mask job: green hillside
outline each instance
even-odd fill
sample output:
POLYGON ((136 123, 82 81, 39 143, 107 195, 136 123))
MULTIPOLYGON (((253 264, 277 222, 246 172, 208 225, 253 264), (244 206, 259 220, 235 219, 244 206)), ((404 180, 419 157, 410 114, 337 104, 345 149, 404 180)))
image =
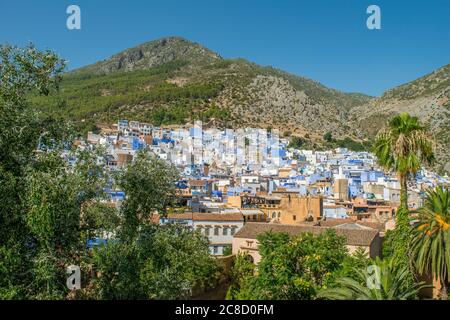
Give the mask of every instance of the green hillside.
MULTIPOLYGON (((54 113, 74 120, 87 129, 91 129, 96 122, 116 122, 120 117, 150 122, 156 124, 181 124, 198 119, 208 121, 213 118, 218 124, 244 125, 247 120, 255 126, 265 125, 265 121, 256 121, 248 118, 259 111, 247 88, 257 76, 281 78, 288 81, 294 91, 301 91, 305 93, 312 104, 319 104, 349 108, 366 102, 372 98, 363 95, 355 94, 347 94, 327 88, 319 83, 306 78, 295 76, 270 67, 262 67, 242 59, 226 60, 209 50, 181 38, 172 37, 167 39, 160 39, 123 52, 111 58, 66 74, 63 78, 60 92, 49 97, 37 97, 31 99, 46 113, 54 113), (246 111, 238 111, 240 106, 246 111)), ((285 110, 287 117, 292 112, 286 104, 285 110)), ((260 88, 251 88, 256 93, 260 88)), ((273 122, 277 124, 275 117, 273 122)))
POLYGON ((219 127, 248 127, 277 128, 305 140, 308 146, 320 148, 338 145, 366 147, 380 129, 386 124, 388 119, 399 112, 408 112, 420 118, 436 135, 439 168, 450 171, 448 152, 449 143, 447 131, 450 126, 450 89, 449 64, 426 76, 388 91, 380 99, 357 93, 345 93, 327 87, 316 81, 267 66, 261 66, 243 59, 224 59, 218 54, 200 45, 178 37, 170 37, 149 42, 122 52, 110 58, 65 74, 62 81, 60 91, 48 97, 31 97, 32 101, 46 114, 56 114, 73 121, 81 131, 94 130, 97 123, 114 123, 123 118, 153 123, 157 125, 186 124, 199 119, 219 127), (328 132, 332 132, 335 144, 326 143, 322 137, 328 132))

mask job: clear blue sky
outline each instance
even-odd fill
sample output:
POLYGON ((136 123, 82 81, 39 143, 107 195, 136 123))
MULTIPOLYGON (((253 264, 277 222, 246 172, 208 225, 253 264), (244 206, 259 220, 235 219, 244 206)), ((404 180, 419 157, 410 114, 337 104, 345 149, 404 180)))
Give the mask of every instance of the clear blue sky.
POLYGON ((150 40, 170 35, 177 35, 202 44, 227 58, 242 57, 262 65, 269 65, 319 81, 327 86, 348 92, 360 92, 379 96, 384 90, 415 79, 450 62, 450 0, 409 1, 405 0, 277 0, 190 0, 178 1, 130 0, 126 1, 102 0, 0 0, 0 43, 23 45, 31 41, 41 48, 50 48, 69 61, 69 69, 89 64, 108 57, 122 50, 150 40), (71 4, 80 5, 82 12, 82 30, 69 31, 66 27, 66 7, 71 4), (366 29, 366 9, 371 3, 381 6, 382 20, 382 30, 371 30, 366 29))

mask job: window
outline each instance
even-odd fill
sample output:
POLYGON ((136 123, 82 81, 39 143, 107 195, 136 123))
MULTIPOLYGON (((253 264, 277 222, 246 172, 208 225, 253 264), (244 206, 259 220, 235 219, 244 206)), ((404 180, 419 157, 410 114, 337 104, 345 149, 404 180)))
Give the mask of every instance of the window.
POLYGON ((214 235, 217 236, 219 235, 219 227, 215 227, 214 230, 214 235))
POLYGON ((293 215, 293 220, 296 221, 296 215, 293 215))
POLYGON ((223 234, 224 236, 228 235, 228 227, 224 227, 223 230, 223 234))
POLYGON ((207 227, 205 229, 205 236, 209 236, 210 234, 210 229, 211 228, 207 227))
POLYGON ((197 227, 197 231, 201 233, 202 233, 202 227, 197 227))
POLYGON ((218 254, 219 250, 218 246, 214 246, 213 249, 213 254, 218 254))
POLYGON ((272 216, 273 219, 276 218, 276 212, 274 212, 273 211, 272 216))
POLYGON ((236 231, 237 227, 235 226, 234 225, 231 229, 231 235, 234 235, 236 231))

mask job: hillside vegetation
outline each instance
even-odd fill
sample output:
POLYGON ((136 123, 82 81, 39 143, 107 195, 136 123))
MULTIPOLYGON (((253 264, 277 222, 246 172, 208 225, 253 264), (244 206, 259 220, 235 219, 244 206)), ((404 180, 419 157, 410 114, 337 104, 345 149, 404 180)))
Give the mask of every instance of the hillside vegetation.
POLYGON ((149 42, 122 52, 110 58, 65 74, 59 92, 49 97, 32 97, 33 101, 46 113, 54 113, 74 120, 82 131, 95 129, 95 123, 113 123, 122 118, 149 122, 157 125, 186 124, 198 119, 222 127, 251 127, 278 128, 283 132, 287 130, 293 135, 308 140, 308 144, 319 148, 329 145, 323 138, 325 132, 332 132, 336 141, 341 141, 341 145, 368 147, 375 135, 391 116, 399 112, 406 111, 421 118, 436 134, 439 164, 440 169, 450 170, 447 152, 449 145, 448 137, 450 105, 449 65, 412 82, 388 91, 380 99, 357 93, 346 93, 325 87, 317 81, 287 73, 271 67, 264 67, 242 59, 224 59, 217 54, 197 44, 178 37, 170 37, 149 42))

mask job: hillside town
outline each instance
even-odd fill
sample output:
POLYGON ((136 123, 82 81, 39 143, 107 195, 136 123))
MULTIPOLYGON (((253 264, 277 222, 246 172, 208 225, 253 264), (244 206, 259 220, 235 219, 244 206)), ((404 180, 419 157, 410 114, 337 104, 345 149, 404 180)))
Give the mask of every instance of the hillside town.
MULTIPOLYGON (((341 308, 320 308, 330 301, 366 301, 435 300, 450 302, 450 64, 448 60, 450 31, 450 1, 410 1, 407 5, 390 1, 354 5, 328 1, 244 2, 135 1, 132 5, 111 1, 75 1, 65 5, 42 1, 35 5, 21 1, 3 1, 0 40, 0 302, 11 305, 11 314, 30 308, 17 308, 18 301, 30 301, 47 316, 50 301, 90 305, 102 317, 106 312, 131 314, 139 306, 163 319, 222 318, 290 319, 302 306, 335 314, 341 308), (133 308, 123 308, 130 301, 133 308)), ((416 314, 413 303, 398 303, 408 311, 416 314)), ((430 310, 417 304, 417 310, 430 310)))
MULTIPOLYGON (((138 152, 148 152, 173 164, 181 174, 180 180, 176 182, 177 196, 181 207, 167 215, 153 213, 152 221, 159 224, 176 223, 188 225, 199 231, 208 238, 211 256, 223 256, 244 252, 250 255, 256 264, 259 260, 257 236, 268 231, 283 232, 294 235, 306 232, 318 234, 330 228, 346 238, 349 253, 361 247, 372 258, 380 256, 382 240, 386 231, 394 229, 396 212, 400 204, 400 185, 396 175, 385 172, 378 166, 375 156, 368 152, 355 152, 342 148, 324 151, 298 150, 290 147, 289 139, 281 137, 277 129, 270 130, 249 128, 236 130, 228 129, 222 130, 204 127, 200 121, 189 127, 158 127, 136 121, 120 120, 117 124, 101 127, 100 134, 89 132, 86 140, 75 140, 76 148, 83 150, 94 150, 100 147, 104 148, 106 156, 97 159, 112 171, 119 171, 131 163, 138 152)), ((408 183, 408 206, 411 211, 422 206, 425 190, 438 185, 449 187, 450 178, 423 169, 408 183)), ((106 191, 111 202, 118 207, 127 195, 121 190, 112 189, 106 191)), ((77 160, 72 156, 67 160, 73 163, 77 160)))

